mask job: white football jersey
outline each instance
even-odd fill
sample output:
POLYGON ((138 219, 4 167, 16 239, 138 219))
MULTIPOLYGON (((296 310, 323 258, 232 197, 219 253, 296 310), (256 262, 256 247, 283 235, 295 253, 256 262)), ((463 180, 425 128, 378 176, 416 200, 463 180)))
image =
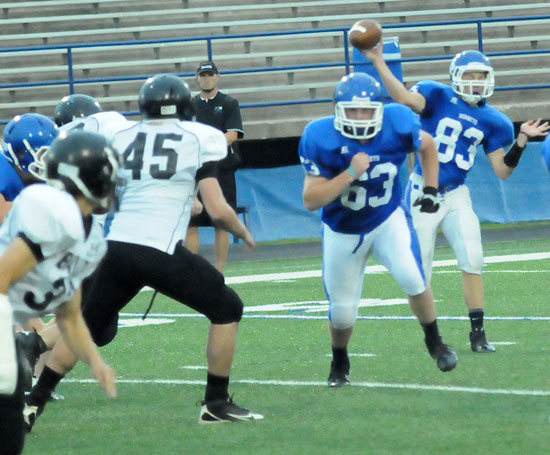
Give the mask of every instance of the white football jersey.
POLYGON ((94 132, 102 134, 111 140, 116 133, 135 124, 137 122, 128 120, 120 113, 113 111, 107 111, 105 112, 99 112, 87 117, 74 119, 73 121, 64 125, 59 128, 60 132, 68 132, 77 129, 94 132))
POLYGON ((61 304, 70 300, 83 279, 92 273, 107 250, 101 227, 94 220, 89 235, 86 237, 82 214, 73 197, 65 192, 44 184, 36 184, 25 188, 15 200, 6 220, 0 227, 0 254, 2 254, 13 239, 18 236, 23 236, 39 247, 43 257, 34 268, 20 279, 9 286, 8 295, 13 311, 15 322, 23 324, 30 318, 50 313, 61 304))
MULTIPOLYGON (((64 125, 59 128, 60 133, 64 131, 67 133, 74 130, 80 130, 100 133, 112 141, 115 134, 136 124, 138 122, 128 120, 121 114, 115 111, 105 111, 96 113, 87 117, 74 119, 73 121, 64 125)), ((93 215, 94 219, 103 227, 107 216, 107 214, 101 215, 93 215)))
POLYGON ((115 135, 113 144, 125 158, 124 169, 119 169, 118 176, 126 183, 121 195, 119 211, 115 215, 107 239, 149 246, 171 254, 174 250, 176 244, 185 237, 195 192, 195 173, 205 162, 222 160, 227 154, 227 142, 222 132, 210 126, 194 122, 171 120, 144 121, 115 135))

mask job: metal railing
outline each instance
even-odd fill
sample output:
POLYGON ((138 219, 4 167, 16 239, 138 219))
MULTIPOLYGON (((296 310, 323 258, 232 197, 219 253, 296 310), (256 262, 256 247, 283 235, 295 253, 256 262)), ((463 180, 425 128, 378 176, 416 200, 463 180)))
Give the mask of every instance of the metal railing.
MULTIPOLYGON (((154 74, 148 74, 87 78, 74 78, 72 50, 82 48, 94 48, 196 41, 204 41, 206 45, 205 59, 215 60, 211 42, 218 40, 255 38, 268 36, 299 35, 330 33, 341 33, 343 40, 342 61, 318 63, 232 69, 220 71, 224 74, 238 74, 283 71, 312 68, 344 67, 347 75, 355 63, 350 58, 348 39, 348 27, 332 27, 303 30, 295 30, 186 37, 123 41, 115 41, 92 43, 79 43, 1 48, 0 53, 67 49, 67 79, 26 82, 0 83, 0 89, 67 85, 70 93, 75 93, 75 85, 91 83, 144 80, 154 74)), ((459 25, 476 24, 478 45, 478 50, 484 51, 483 34, 483 24, 518 21, 549 20, 550 25, 550 15, 534 15, 532 16, 512 16, 496 18, 482 18, 441 21, 433 21, 387 24, 382 25, 384 30, 411 29, 445 25, 459 25)), ((331 102, 330 98, 320 98, 316 99, 288 100, 265 102, 252 102, 239 104, 241 108, 249 108, 288 105, 331 102)), ((550 49, 530 49, 521 51, 486 52, 487 57, 537 54, 550 54, 550 49)), ((436 55, 395 59, 394 62, 415 62, 445 60, 451 59, 454 55, 436 55)), ((550 88, 549 84, 532 84, 501 86, 494 89, 499 91, 550 88)), ((184 77, 194 76, 194 72, 174 72, 173 74, 184 77)), ((135 111, 121 112, 127 115, 139 114, 135 111)), ((6 124, 10 119, 0 120, 0 124, 6 124)))

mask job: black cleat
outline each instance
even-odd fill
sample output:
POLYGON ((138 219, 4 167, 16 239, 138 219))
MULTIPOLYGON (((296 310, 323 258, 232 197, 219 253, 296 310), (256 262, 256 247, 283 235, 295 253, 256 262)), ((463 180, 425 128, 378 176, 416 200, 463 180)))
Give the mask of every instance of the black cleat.
POLYGON ((342 387, 350 384, 349 377, 350 366, 349 365, 339 368, 335 367, 334 360, 331 363, 331 368, 328 379, 328 387, 342 387))
POLYGON ((199 424, 205 424, 231 422, 260 420, 263 419, 263 415, 248 410, 239 406, 233 402, 232 398, 227 399, 223 399, 206 402, 205 401, 201 402, 201 407, 199 419, 199 424))
POLYGON ((485 331, 482 327, 481 329, 474 329, 469 335, 471 347, 472 352, 479 353, 492 353, 496 351, 495 347, 487 341, 485 331))
POLYGON ((432 358, 436 359, 438 368, 443 372, 447 372, 452 370, 456 367, 458 359, 456 354, 447 344, 443 343, 440 337, 437 343, 431 344, 426 341, 426 345, 428 349, 429 353, 432 358))

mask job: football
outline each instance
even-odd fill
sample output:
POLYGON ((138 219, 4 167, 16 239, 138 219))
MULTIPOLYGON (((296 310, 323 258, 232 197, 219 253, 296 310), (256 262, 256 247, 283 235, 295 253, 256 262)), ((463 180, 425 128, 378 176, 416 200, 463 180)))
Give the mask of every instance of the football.
POLYGON ((355 23, 350 29, 348 33, 348 39, 350 44, 354 47, 360 50, 364 50, 373 48, 379 43, 382 36, 382 29, 380 25, 377 21, 370 19, 364 19, 355 23))

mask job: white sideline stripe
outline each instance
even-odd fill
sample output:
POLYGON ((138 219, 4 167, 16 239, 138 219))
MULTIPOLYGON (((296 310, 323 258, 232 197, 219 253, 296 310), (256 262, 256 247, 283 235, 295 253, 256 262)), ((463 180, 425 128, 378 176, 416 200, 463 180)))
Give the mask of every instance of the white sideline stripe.
MULTIPOLYGON (((285 280, 294 280, 304 278, 313 278, 322 276, 321 270, 309 270, 309 271, 278 273, 254 275, 249 275, 230 277, 225 278, 225 284, 237 284, 285 280)), ((550 252, 542 252, 538 253, 518 254, 511 255, 493 256, 483 258, 486 265, 492 263, 515 262, 550 259, 550 252)), ((454 266, 458 265, 455 258, 450 260, 443 260, 433 261, 432 268, 454 266)), ((365 274, 372 273, 378 273, 387 272, 387 270, 383 265, 366 266, 365 274)), ((152 291, 151 287, 145 287, 139 292, 148 291, 152 291)))
MULTIPOLYGON (((226 284, 235 284, 248 283, 262 281, 271 281, 285 279, 295 279, 304 278, 321 277, 321 270, 312 270, 310 271, 279 273, 275 274, 249 275, 244 276, 230 277, 225 279, 226 284)), ((550 259, 550 252, 544 252, 540 253, 534 253, 514 255, 492 256, 484 258, 484 264, 494 263, 528 261, 550 259)), ((444 260, 434 261, 433 267, 444 267, 457 265, 456 259, 444 260)), ((375 266, 367 266, 365 273, 384 272, 388 270, 380 264, 375 266)))
MULTIPOLYGON (((376 355, 377 354, 367 353, 348 353, 348 356, 351 357, 375 357, 376 355)), ((326 354, 326 357, 332 358, 333 356, 331 352, 330 354, 326 354)))
MULTIPOLYGON (((244 314, 242 318, 253 319, 288 319, 327 320, 326 315, 322 316, 310 315, 256 315, 244 314)), ((550 321, 550 316, 484 316, 484 320, 505 321, 550 321)), ((356 320, 417 320, 416 316, 358 316, 356 320)), ((165 313, 151 313, 146 317, 152 317, 191 318, 203 318, 204 316, 200 314, 187 314, 165 313)), ((468 316, 438 316, 438 320, 469 320, 468 316)), ((143 313, 120 313, 120 316, 131 317, 141 316, 143 313)))
MULTIPOLYGON (((419 384, 407 384, 372 382, 352 382, 353 387, 367 388, 400 389, 470 393, 508 395, 525 396, 550 396, 550 391, 542 390, 497 389, 491 389, 474 387, 452 386, 427 385, 419 384)), ((239 379, 230 381, 234 384, 265 385, 286 386, 327 387, 326 381, 294 381, 272 380, 239 379)), ((121 379, 115 380, 119 384, 154 384, 177 385, 204 385, 207 383, 203 380, 184 380, 162 379, 147 380, 145 379, 121 379)), ((67 383, 87 384, 96 383, 94 379, 71 379, 65 378, 62 382, 67 383)))

